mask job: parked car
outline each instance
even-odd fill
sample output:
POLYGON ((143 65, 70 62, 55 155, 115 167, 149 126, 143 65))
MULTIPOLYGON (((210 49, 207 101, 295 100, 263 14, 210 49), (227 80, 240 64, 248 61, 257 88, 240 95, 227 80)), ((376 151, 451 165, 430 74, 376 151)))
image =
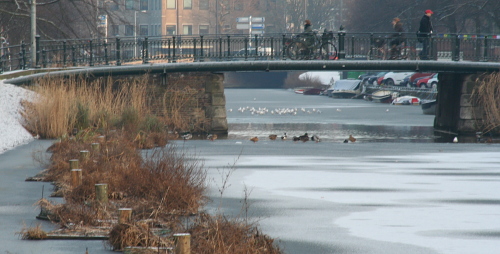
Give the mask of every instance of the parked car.
POLYGON ((389 72, 385 74, 383 78, 382 83, 388 86, 400 85, 406 76, 414 74, 414 72, 389 72))
POLYGON ((382 76, 382 77, 388 72, 378 72, 377 74, 373 75, 368 75, 364 77, 362 81, 364 84, 373 85, 377 84, 376 82, 378 78, 382 76))
POLYGON ((430 76, 434 73, 418 72, 416 72, 411 76, 409 81, 410 85, 413 84, 413 83, 417 78, 430 76))
POLYGON ((437 74, 432 77, 432 78, 427 81, 427 86, 428 88, 437 89, 438 83, 439 83, 438 78, 438 74, 437 74))
POLYGON ((406 76, 400 84, 402 86, 412 87, 411 86, 410 79, 412 75, 407 75, 409 76, 406 76))
POLYGON ((426 77, 422 77, 415 79, 415 80, 412 85, 415 87, 420 88, 428 88, 427 85, 427 81, 435 76, 438 73, 434 73, 431 75, 426 77))

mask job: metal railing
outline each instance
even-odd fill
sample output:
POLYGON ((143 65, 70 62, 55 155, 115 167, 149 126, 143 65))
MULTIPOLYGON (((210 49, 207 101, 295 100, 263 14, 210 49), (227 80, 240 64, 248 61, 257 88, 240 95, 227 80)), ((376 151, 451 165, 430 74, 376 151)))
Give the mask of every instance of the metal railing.
MULTIPOLYGON (((12 45, 2 44, 1 51, 0 72, 32 68, 63 68, 81 66, 89 66, 139 64, 162 62, 174 63, 178 62, 235 61, 265 60, 274 61, 290 60, 287 54, 287 46, 296 34, 268 34, 259 36, 231 35, 222 35, 142 37, 137 39, 130 37, 123 37, 92 39, 58 40, 41 40, 37 36, 36 45, 36 62, 32 64, 30 48, 28 44, 12 45)), ((442 61, 500 61, 500 38, 494 35, 484 35, 438 34, 430 36, 429 43, 429 56, 431 60, 442 61)), ((345 60, 367 60, 367 54, 376 39, 386 42, 383 46, 388 48, 391 38, 390 34, 378 33, 348 33, 341 31, 336 34, 334 40, 338 50, 338 59, 345 60)), ((418 42, 415 34, 402 34, 407 45, 415 48, 417 52, 421 51, 422 44, 418 42)))

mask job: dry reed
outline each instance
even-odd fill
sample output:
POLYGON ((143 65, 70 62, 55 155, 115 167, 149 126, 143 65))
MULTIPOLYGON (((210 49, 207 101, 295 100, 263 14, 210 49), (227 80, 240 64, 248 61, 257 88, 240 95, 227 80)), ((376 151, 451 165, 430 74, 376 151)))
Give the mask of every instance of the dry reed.
POLYGON ((24 240, 42 240, 46 238, 47 237, 47 233, 41 229, 41 224, 38 224, 34 227, 29 227, 29 228, 25 226, 22 228, 21 232, 16 233, 22 236, 20 237, 24 240))
POLYGON ((474 87, 472 94, 472 102, 477 105, 484 110, 484 115, 481 117, 482 119, 481 127, 484 134, 485 133, 496 130, 500 125, 500 100, 497 99, 500 97, 500 73, 496 72, 497 73, 486 74, 479 77, 476 81, 478 85, 474 87))

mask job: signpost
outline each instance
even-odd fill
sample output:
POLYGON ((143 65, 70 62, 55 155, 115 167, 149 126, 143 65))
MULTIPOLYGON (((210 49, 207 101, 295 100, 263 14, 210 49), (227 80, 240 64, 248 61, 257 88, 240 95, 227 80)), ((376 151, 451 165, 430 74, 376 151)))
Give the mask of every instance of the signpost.
POLYGON ((248 17, 240 17, 236 18, 237 25, 236 26, 237 29, 245 30, 248 29, 249 31, 249 35, 262 34, 264 34, 265 24, 264 25, 265 19, 265 17, 254 17, 250 16, 248 17))

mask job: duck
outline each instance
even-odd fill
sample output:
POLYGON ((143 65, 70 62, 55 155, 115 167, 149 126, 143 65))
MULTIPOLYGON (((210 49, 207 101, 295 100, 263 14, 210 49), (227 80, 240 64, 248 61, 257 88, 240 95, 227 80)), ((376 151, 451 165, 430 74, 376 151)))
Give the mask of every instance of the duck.
POLYGON ((304 142, 309 141, 310 137, 309 139, 308 133, 304 133, 306 134, 300 136, 300 138, 299 136, 300 140, 304 142))
POLYGON ((287 136, 286 131, 282 137, 281 135, 281 138, 282 140, 286 140, 287 138, 287 136))
POLYGON ((181 138, 184 140, 188 140, 192 138, 192 134, 190 132, 186 132, 181 134, 181 138))
POLYGON ((454 136, 453 143, 458 143, 458 139, 459 138, 455 137, 454 136))
POLYGON ((350 140, 346 139, 342 142, 344 143, 348 143, 349 141, 350 140))
POLYGON ((255 143, 259 140, 258 137, 255 136, 255 137, 250 138, 250 142, 251 141, 255 143))
POLYGON ((312 136, 311 139, 311 140, 317 142, 315 143, 320 142, 320 140, 319 136, 317 136, 316 134, 312 136))
POLYGON ((277 135, 275 134, 271 134, 270 136, 269 134, 269 139, 274 140, 278 139, 277 138, 277 135))
POLYGON ((355 142, 356 141, 356 137, 355 139, 352 135, 349 135, 349 141, 351 142, 355 142))
POLYGON ((217 135, 215 134, 208 134, 207 137, 208 140, 215 141, 213 140, 217 139, 217 135))
POLYGON ((293 136, 292 140, 295 141, 300 141, 301 140, 299 136, 293 136))

